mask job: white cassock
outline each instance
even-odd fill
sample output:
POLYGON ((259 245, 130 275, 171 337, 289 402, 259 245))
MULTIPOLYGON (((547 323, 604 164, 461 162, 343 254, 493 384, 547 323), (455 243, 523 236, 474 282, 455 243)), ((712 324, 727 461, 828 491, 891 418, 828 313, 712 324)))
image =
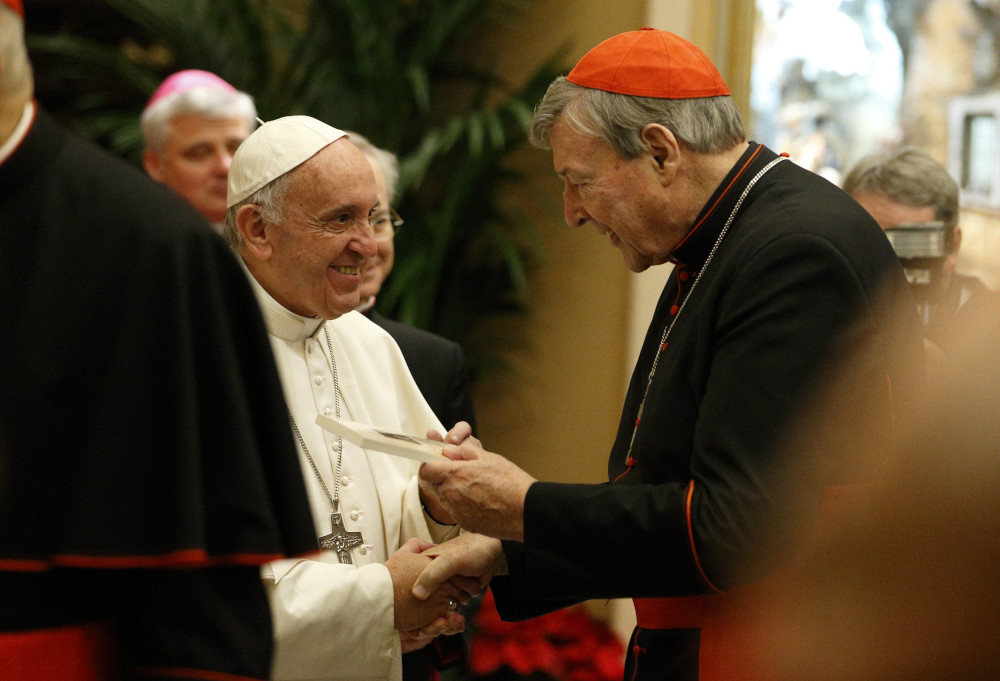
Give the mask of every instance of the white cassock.
MULTIPOLYGON (((415 536, 437 543, 458 534, 458 527, 438 525, 423 512, 417 487, 419 463, 344 443, 339 505, 347 532, 362 532, 363 543, 351 551, 353 564, 340 564, 336 552, 324 551, 307 559, 284 559, 263 567, 262 576, 269 592, 276 642, 272 679, 381 679, 399 681, 402 676, 399 634, 394 629, 393 586, 385 561, 407 540, 415 536)), ((341 392, 341 417, 394 431, 423 436, 429 428, 445 432, 416 386, 395 341, 385 331, 355 311, 329 322, 295 315, 276 302, 251 276, 251 282, 263 313, 288 406, 327 487, 334 493, 338 438, 315 424, 317 414, 335 414, 334 384, 326 338, 329 331, 341 392)), ((317 531, 321 537, 331 532, 331 504, 300 447, 300 461, 317 531)))

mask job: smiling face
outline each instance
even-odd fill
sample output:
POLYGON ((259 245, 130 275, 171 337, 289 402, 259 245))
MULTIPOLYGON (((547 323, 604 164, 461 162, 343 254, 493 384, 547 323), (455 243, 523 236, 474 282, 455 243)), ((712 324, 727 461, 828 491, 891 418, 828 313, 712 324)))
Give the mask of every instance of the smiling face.
POLYGON ((345 137, 330 144, 293 171, 295 175, 284 197, 284 219, 277 223, 258 223, 258 234, 243 235, 252 257, 247 263, 257 279, 275 300, 291 311, 302 316, 333 319, 358 307, 362 265, 366 259, 374 257, 376 248, 370 218, 378 207, 375 179, 370 166, 362 155, 345 137))
POLYGON ((581 226, 590 221, 600 235, 608 234, 612 245, 622 252, 626 266, 634 272, 640 272, 653 265, 664 263, 690 227, 690 223, 670 219, 670 187, 674 176, 650 150, 633 159, 625 160, 608 142, 578 133, 561 119, 552 128, 550 135, 555 170, 565 183, 563 192, 565 221, 571 226, 581 226))
POLYGON ((211 118, 198 114, 186 114, 174 118, 167 125, 166 142, 162 150, 146 150, 142 165, 153 179, 169 187, 186 200, 209 222, 220 222, 225 218, 227 174, 237 147, 251 133, 247 121, 241 118, 211 118))

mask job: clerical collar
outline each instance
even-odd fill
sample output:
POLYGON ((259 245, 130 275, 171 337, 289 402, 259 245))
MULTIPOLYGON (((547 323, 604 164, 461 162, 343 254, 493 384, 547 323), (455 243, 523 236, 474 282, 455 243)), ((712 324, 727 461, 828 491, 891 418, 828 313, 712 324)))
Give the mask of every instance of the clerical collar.
POLYGON ((375 305, 376 298, 374 295, 361 302, 355 310, 363 314, 367 314, 375 305))
POLYGON ((679 267, 697 270, 702 266, 733 208, 747 185, 756 174, 779 156, 763 145, 751 141, 746 151, 735 164, 702 209, 692 228, 675 249, 669 260, 679 267))
POLYGON ((279 303, 262 287, 249 270, 241 258, 238 259, 248 278, 262 313, 268 333, 284 340, 303 340, 314 336, 326 320, 319 318, 305 317, 292 312, 279 303))
POLYGON ((33 99, 25 103, 24 109, 18 122, 8 139, 0 145, 0 164, 6 161, 13 153, 28 134, 35 116, 36 105, 33 99))

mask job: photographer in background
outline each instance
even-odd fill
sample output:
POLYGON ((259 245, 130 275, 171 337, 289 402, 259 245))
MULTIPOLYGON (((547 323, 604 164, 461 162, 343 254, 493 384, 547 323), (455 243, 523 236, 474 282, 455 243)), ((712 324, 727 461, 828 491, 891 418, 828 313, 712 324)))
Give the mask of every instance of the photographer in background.
POLYGON ((845 179, 843 189, 862 205, 885 231, 937 222, 943 230, 943 251, 931 281, 911 281, 917 302, 926 305, 925 326, 925 343, 929 360, 949 353, 956 340, 963 335, 969 320, 998 307, 998 295, 986 287, 978 278, 955 272, 963 233, 959 225, 959 187, 947 172, 946 168, 925 151, 909 147, 895 152, 872 154, 861 159, 850 171, 845 179))

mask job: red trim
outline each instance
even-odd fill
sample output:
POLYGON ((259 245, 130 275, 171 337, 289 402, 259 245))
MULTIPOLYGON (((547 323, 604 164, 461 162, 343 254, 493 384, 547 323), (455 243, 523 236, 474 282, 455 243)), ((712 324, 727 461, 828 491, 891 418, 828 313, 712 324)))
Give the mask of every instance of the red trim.
POLYGON ((84 625, 14 632, 0 632, 0 678, 21 681, 103 681, 117 677, 115 673, 113 637, 105 624, 95 622, 84 625))
POLYGON ((718 594, 722 594, 724 592, 716 587, 708 577, 703 568, 699 559, 694 537, 691 505, 695 484, 693 479, 689 484, 685 502, 686 521, 692 557, 700 576, 710 588, 718 594))
POLYGON ((266 554, 234 554, 218 556, 212 556, 202 549, 184 549, 163 554, 144 556, 87 556, 67 554, 56 555, 43 560, 33 559, 0 559, 0 571, 35 572, 43 572, 55 568, 124 569, 141 568, 196 568, 220 566, 247 566, 258 565, 288 557, 283 554, 274 553, 266 554))
MULTIPOLYGON (((713 213, 720 203, 726 196, 747 169, 753 162, 763 149, 763 145, 758 144, 758 146, 719 196, 715 202, 703 216, 682 239, 674 249, 675 253, 700 227, 713 213)), ((678 266, 684 263, 677 262, 678 266)))
POLYGON ((633 598, 638 627, 648 629, 697 628, 703 626, 705 615, 705 602, 703 596, 652 598, 633 598))
POLYGON ((250 677, 208 670, 168 667, 143 667, 136 670, 137 673, 148 676, 153 676, 172 677, 190 679, 203 679, 206 681, 265 681, 257 677, 250 677))

